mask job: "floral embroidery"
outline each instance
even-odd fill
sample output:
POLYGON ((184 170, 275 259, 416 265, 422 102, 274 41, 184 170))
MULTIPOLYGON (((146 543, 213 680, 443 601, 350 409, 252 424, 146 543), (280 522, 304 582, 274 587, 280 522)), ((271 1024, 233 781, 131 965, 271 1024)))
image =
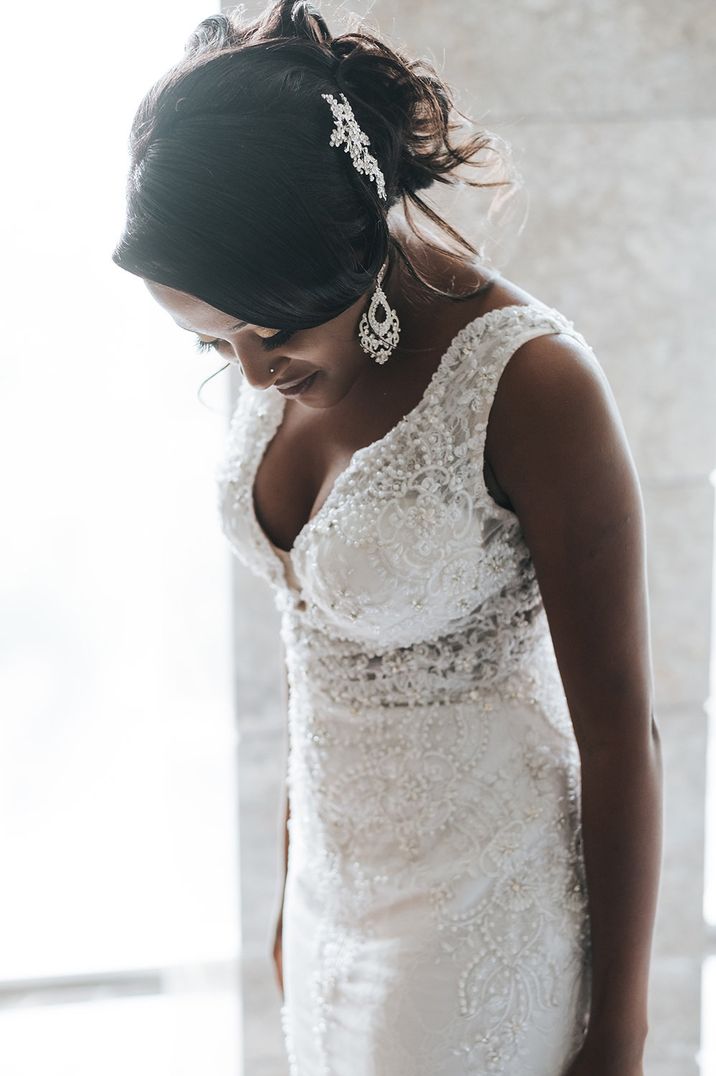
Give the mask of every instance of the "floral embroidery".
POLYGON ((489 412, 502 371, 520 344, 545 333, 567 333, 589 346, 564 316, 540 303, 492 310, 461 329, 444 355, 421 401, 384 437, 356 452, 316 516, 300 531, 290 557, 282 559, 258 526, 251 495, 259 462, 282 419, 284 398, 243 384, 217 475, 221 525, 238 558, 270 584, 279 611, 290 687, 288 785, 292 808, 289 871, 293 906, 283 910, 312 924, 312 941, 292 967, 295 1005, 281 1008, 291 1076, 329 1076, 336 1069, 362 1074, 557 1076, 580 1041, 589 999, 589 922, 581 841, 579 758, 534 569, 516 514, 492 500, 483 480, 484 448, 489 412), (345 1028, 361 1026, 358 1039, 345 1028))

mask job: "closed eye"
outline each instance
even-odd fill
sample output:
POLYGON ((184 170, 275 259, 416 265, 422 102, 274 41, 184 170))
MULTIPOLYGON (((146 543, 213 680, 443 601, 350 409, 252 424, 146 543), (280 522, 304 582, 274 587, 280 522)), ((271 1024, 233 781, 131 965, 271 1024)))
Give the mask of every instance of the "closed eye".
MULTIPOLYGON (((292 331, 284 330, 279 330, 272 336, 267 338, 261 337, 261 345, 264 350, 270 351, 284 344, 292 335, 292 331)), ((197 350, 203 353, 213 349, 217 349, 223 341, 219 339, 208 341, 202 340, 196 336, 194 343, 197 350)))
POLYGON ((219 340, 209 341, 204 341, 197 337, 194 339, 194 344, 197 350, 203 353, 214 349, 220 342, 219 340))
POLYGON ((284 344, 292 335, 292 331, 284 330, 279 330, 273 335, 267 338, 261 337, 261 346, 266 350, 272 350, 284 344))

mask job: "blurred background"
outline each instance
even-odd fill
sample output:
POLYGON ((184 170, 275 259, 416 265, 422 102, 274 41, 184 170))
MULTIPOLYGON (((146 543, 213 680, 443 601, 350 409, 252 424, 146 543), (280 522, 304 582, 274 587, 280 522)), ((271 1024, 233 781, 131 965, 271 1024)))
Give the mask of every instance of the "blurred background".
MULTIPOLYGON (((129 125, 144 90, 177 58, 196 22, 219 9, 191 0, 132 0, 110 7, 69 1, 34 11, 5 48, 1 75, 4 141, 2 244, 3 353, 0 368, 0 435, 3 523, 0 554, 0 1071, 5 1076, 240 1076, 286 1076, 270 944, 279 897, 285 733, 277 615, 268 590, 232 559, 219 528, 214 479, 236 390, 227 369, 196 391, 223 364, 197 352, 136 279, 113 267, 109 256, 122 228, 129 125)), ((458 106, 508 142, 525 187, 497 229, 469 191, 432 199, 471 239, 482 241, 504 275, 568 316, 591 343, 614 389, 640 475, 647 518, 654 668, 666 777, 664 865, 653 957, 647 1076, 716 1076, 716 737, 713 733, 714 511, 716 431, 716 10, 711 1, 521 0, 498 6, 456 0, 320 3, 335 34, 357 13, 394 44, 431 59, 455 89, 458 106)))

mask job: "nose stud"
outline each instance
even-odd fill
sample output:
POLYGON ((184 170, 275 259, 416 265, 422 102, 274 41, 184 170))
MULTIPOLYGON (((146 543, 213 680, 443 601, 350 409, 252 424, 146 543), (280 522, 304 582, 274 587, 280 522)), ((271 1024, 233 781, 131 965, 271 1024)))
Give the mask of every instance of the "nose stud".
MULTIPOLYGON (((238 363, 238 368, 241 375, 241 376, 245 376, 245 373, 243 368, 240 363, 239 365, 238 363)), ((272 374, 276 373, 275 372, 275 368, 269 368, 269 372, 272 374)))

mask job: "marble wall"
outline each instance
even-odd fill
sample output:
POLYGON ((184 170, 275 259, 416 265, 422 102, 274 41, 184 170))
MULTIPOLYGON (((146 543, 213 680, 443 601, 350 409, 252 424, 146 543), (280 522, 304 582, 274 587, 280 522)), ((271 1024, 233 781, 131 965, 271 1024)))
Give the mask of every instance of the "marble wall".
MULTIPOLYGON (((351 6, 394 43, 432 60, 456 90, 458 105, 510 143, 530 204, 523 232, 494 245, 503 274, 571 318, 593 346, 615 392, 640 476, 646 513, 655 680, 666 775, 664 865, 653 957, 647 1076, 696 1076, 698 1065, 701 960, 707 943, 701 909, 711 581, 713 553, 713 489, 708 477, 716 462, 716 320, 713 315, 716 281, 716 8, 710 0, 687 0, 678 6, 661 0, 519 0, 503 5, 406 0, 364 0, 351 6)), ((286 1070, 278 1018, 278 993, 268 958, 278 894, 285 738, 281 659, 276 615, 268 593, 236 565, 237 711, 241 737, 240 770, 245 1071, 253 1076, 283 1076, 286 1070)), ((481 230, 474 202, 463 196, 449 203, 453 220, 474 236, 481 230)), ((346 10, 324 2, 322 9, 337 33, 346 22, 346 10)), ((248 3, 249 14, 263 5, 248 3)))

